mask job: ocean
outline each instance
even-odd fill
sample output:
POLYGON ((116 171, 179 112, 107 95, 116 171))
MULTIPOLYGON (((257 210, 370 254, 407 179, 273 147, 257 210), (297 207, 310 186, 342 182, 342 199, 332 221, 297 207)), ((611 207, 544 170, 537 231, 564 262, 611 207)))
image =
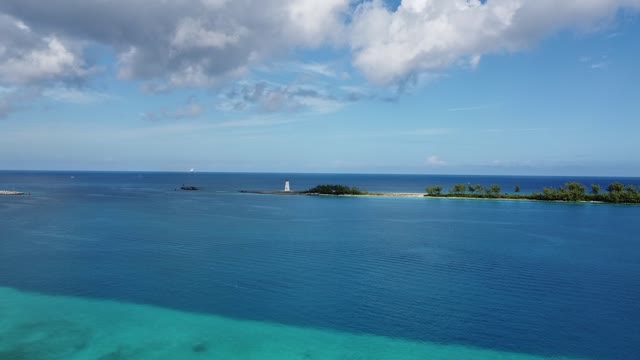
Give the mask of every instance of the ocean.
POLYGON ((500 185, 508 193, 518 184, 524 193, 559 186, 569 181, 605 185, 617 181, 640 186, 639 178, 596 178, 397 175, 83 172, 34 172, 0 171, 0 189, 30 192, 28 196, 0 196, 0 360, 9 359, 587 359, 639 359, 640 348, 640 236, 636 235, 640 206, 576 203, 406 198, 311 197, 246 194, 238 190, 279 190, 289 178, 293 190, 303 190, 324 183, 343 184, 374 192, 423 192, 426 186, 462 184, 500 185), (182 184, 200 187, 200 191, 180 191, 182 184))

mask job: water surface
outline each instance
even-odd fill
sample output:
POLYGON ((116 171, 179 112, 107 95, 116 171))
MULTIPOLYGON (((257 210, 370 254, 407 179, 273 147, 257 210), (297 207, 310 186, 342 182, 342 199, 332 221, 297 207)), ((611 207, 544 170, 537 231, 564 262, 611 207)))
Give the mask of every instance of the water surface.
MULTIPOLYGON (((95 358, 99 354, 125 358, 154 344, 160 349, 144 356, 156 359, 175 351, 186 358, 203 355, 198 344, 224 358, 287 358, 373 358, 372 353, 381 353, 380 358, 527 358, 636 359, 640 351, 640 245, 636 232, 640 206, 434 199, 328 198, 239 194, 238 189, 271 189, 280 186, 287 174, 17 173, 5 172, 0 174, 0 187, 32 191, 31 197, 0 197, 0 353, 47 359, 35 344, 46 345, 51 333, 62 337, 58 358, 95 358), (173 191, 183 183, 204 187, 200 192, 173 191)), ((324 183, 365 184, 372 191, 417 191, 419 184, 443 180, 416 177, 364 175, 352 176, 306 174, 299 178, 290 175, 293 187, 324 183)), ((547 178, 517 178, 513 181, 548 187, 547 178)), ((506 178, 488 178, 487 183, 504 183, 506 178)))

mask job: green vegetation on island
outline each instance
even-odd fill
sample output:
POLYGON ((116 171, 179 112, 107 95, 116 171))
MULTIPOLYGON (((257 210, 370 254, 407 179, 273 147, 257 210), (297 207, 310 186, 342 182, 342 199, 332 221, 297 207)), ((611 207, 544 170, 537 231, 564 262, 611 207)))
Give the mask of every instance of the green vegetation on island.
POLYGON ((514 194, 501 194, 501 187, 497 184, 485 189, 482 185, 471 185, 457 184, 452 187, 450 191, 443 193, 443 186, 434 186, 426 188, 426 196, 437 197, 445 197, 509 199, 514 199, 548 201, 560 201, 573 202, 586 201, 612 203, 631 204, 640 203, 640 190, 633 185, 625 185, 618 182, 608 185, 606 189, 606 193, 603 193, 600 185, 592 184, 590 192, 587 192, 587 187, 577 182, 570 182, 559 188, 543 188, 542 193, 534 192, 530 194, 521 194, 519 185, 514 187, 514 194))
POLYGON ((369 194, 365 191, 362 191, 356 187, 352 187, 341 185, 331 185, 327 184, 325 185, 319 185, 315 187, 303 192, 303 193, 308 194, 333 195, 365 195, 369 194))
POLYGON ((294 192, 270 191, 240 191, 242 192, 270 194, 317 195, 346 196, 360 196, 364 195, 373 196, 418 197, 460 198, 481 199, 503 199, 549 201, 574 202, 594 202, 624 204, 640 204, 640 189, 634 185, 625 185, 619 182, 613 183, 604 188, 597 184, 591 184, 590 188, 578 182, 570 182, 558 188, 543 188, 542 192, 522 193, 522 189, 517 185, 513 187, 513 193, 502 193, 502 186, 495 184, 489 186, 466 184, 456 184, 446 191, 443 186, 430 186, 425 189, 426 194, 412 193, 369 193, 358 188, 344 185, 323 184, 304 191, 294 192))

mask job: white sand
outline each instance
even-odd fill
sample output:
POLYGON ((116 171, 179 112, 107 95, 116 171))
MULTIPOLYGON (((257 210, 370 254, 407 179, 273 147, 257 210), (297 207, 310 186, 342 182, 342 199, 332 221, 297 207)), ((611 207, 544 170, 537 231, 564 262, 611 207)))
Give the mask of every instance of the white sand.
POLYGON ((15 191, 0 190, 0 195, 23 195, 26 193, 15 191))

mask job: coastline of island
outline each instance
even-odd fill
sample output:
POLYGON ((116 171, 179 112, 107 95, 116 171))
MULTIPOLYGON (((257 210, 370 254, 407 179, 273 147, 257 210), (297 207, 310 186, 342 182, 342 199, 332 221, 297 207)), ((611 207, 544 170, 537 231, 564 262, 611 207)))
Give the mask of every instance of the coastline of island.
POLYGON ((313 192, 303 191, 273 191, 251 190, 240 190, 239 193, 251 194, 274 195, 287 195, 310 196, 323 196, 356 197, 395 197, 416 198, 420 198, 425 197, 425 193, 416 193, 394 192, 387 193, 381 192, 374 193, 364 192, 360 194, 333 194, 313 192))
POLYGON ((442 186, 427 187, 424 193, 406 193, 396 192, 384 193, 380 192, 374 193, 343 185, 320 185, 305 191, 240 191, 244 193, 282 195, 330 196, 343 197, 385 197, 408 198, 452 199, 461 200, 494 200, 575 203, 608 204, 640 204, 640 190, 633 185, 624 185, 618 182, 613 183, 606 187, 606 193, 602 193, 600 185, 591 184, 591 192, 587 194, 587 187, 577 182, 570 182, 559 188, 544 188, 541 193, 535 192, 521 195, 519 186, 515 186, 514 193, 501 193, 501 187, 497 184, 485 189, 482 185, 471 185, 457 184, 445 194, 442 186))
MULTIPOLYGON (((360 194, 330 194, 310 193, 298 191, 299 192, 269 191, 263 191, 241 190, 239 193, 263 195, 278 195, 301 196, 326 197, 350 197, 365 198, 369 197, 374 198, 378 197, 393 198, 424 198, 428 199, 469 200, 502 201, 521 201, 544 202, 567 202, 565 201, 549 201, 524 198, 507 198, 495 197, 497 198, 479 197, 451 196, 445 195, 437 196, 433 196, 423 193, 407 193, 391 192, 387 193, 383 192, 360 194)), ((600 201, 575 201, 579 203, 605 203, 600 201)))

